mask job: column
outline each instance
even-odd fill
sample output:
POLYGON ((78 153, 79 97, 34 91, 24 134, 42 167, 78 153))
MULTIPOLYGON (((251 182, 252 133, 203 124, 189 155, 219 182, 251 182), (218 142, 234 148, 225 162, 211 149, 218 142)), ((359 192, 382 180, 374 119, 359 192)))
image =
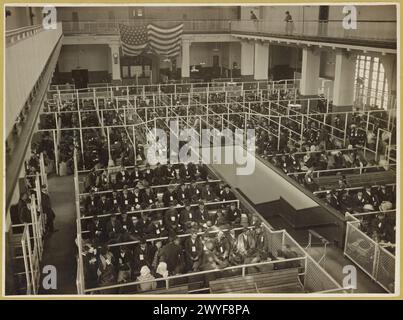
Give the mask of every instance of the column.
POLYGON ((251 80, 253 79, 254 69, 254 44, 255 43, 251 42, 242 41, 241 44, 241 78, 244 80, 251 80))
POLYGON ((354 98, 355 72, 356 56, 345 51, 340 51, 336 53, 335 71, 335 75, 333 93, 333 101, 334 111, 351 111, 353 106, 354 98))
POLYGON ((120 82, 121 80, 120 62, 119 45, 115 44, 113 45, 109 45, 109 46, 111 50, 111 63, 112 79, 112 83, 120 82))
POLYGON ((254 49, 254 79, 257 80, 267 80, 268 78, 268 73, 269 53, 269 49, 268 45, 263 44, 259 42, 255 42, 254 49))
POLYGON ((190 76, 190 47, 191 43, 188 41, 182 41, 182 46, 181 63, 182 61, 181 68, 181 75, 182 79, 191 77, 190 76))
POLYGON ((320 63, 320 50, 313 50, 309 48, 304 48, 302 58, 302 67, 300 85, 300 91, 303 96, 310 96, 318 94, 319 83, 320 63))

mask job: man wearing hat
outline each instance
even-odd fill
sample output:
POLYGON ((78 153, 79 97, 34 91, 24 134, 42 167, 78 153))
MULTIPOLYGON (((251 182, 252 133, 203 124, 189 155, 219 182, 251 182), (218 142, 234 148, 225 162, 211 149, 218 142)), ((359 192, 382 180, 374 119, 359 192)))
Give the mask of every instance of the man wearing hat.
POLYGON ((371 190, 371 186, 370 185, 366 185, 365 188, 365 192, 364 190, 363 196, 366 202, 366 203, 371 204, 374 208, 378 208, 380 204, 377 194, 371 190))
POLYGON ((206 201, 210 202, 214 201, 217 197, 214 191, 209 183, 206 183, 204 187, 203 189, 202 187, 202 199, 206 201))
POLYGON ((122 283, 129 282, 131 277, 131 266, 133 259, 133 258, 128 247, 124 245, 123 245, 119 247, 119 249, 116 259, 117 257, 117 264, 118 274, 117 281, 118 283, 122 283))
POLYGON ((163 219, 156 219, 152 220, 152 224, 150 226, 150 230, 148 234, 148 236, 152 237, 153 238, 157 238, 164 237, 168 236, 168 232, 165 227, 162 220, 163 219))
POLYGON ((115 189, 113 189, 112 192, 111 200, 110 201, 113 208, 114 212, 116 212, 118 207, 122 207, 123 205, 121 194, 115 189))
POLYGON ((175 182, 178 178, 177 173, 175 169, 170 162, 167 166, 167 170, 166 174, 169 181, 170 180, 171 182, 175 182))
MULTIPOLYGON (((140 184, 137 184, 134 189, 132 199, 132 205, 133 209, 137 210, 141 208, 140 207, 143 202, 143 194, 141 189, 140 191, 140 184)), ((131 210, 133 211, 135 210, 131 210)))
POLYGON ((198 202, 201 198, 201 190, 199 188, 196 183, 190 183, 192 184, 188 185, 188 192, 189 196, 192 200, 194 202, 198 202))
POLYGON ((139 181, 143 179, 143 175, 141 171, 140 171, 138 167, 135 167, 131 173, 130 176, 130 181, 132 185, 136 185, 139 181))
POLYGON ((158 162, 156 166, 153 171, 153 184, 156 185, 162 185, 167 183, 165 171, 165 168, 158 162))
POLYGON ((240 222, 241 216, 240 211, 237 207, 236 203, 232 201, 227 212, 227 220, 232 224, 239 224, 240 222))
POLYGON ((123 187, 123 185, 128 184, 130 179, 130 175, 123 165, 121 165, 120 170, 116 173, 115 180, 115 188, 117 188, 119 189, 123 187))
POLYGON ((385 202, 395 203, 395 199, 392 191, 386 189, 388 188, 384 185, 381 185, 378 191, 378 193, 377 195, 380 202, 380 203, 385 202))
POLYGON ((208 179, 208 174, 207 167, 203 164, 198 164, 196 167, 196 174, 199 178, 199 179, 203 181, 207 181, 208 179))
POLYGON ((190 237, 186 237, 186 239, 184 242, 184 250, 186 266, 186 270, 192 272, 198 271, 201 262, 203 251, 203 244, 196 231, 192 230, 190 237))
POLYGON ((123 188, 122 195, 122 207, 123 205, 126 209, 130 209, 132 207, 134 203, 133 198, 133 194, 128 190, 128 186, 126 184, 123 188))
POLYGON ((120 241, 122 236, 123 230, 121 223, 117 218, 116 214, 112 213, 114 214, 111 214, 110 218, 106 225, 106 232, 108 239, 109 243, 115 243, 120 241))
POLYGON ((156 196, 152 190, 150 186, 148 186, 143 194, 142 199, 142 203, 148 207, 150 207, 154 204, 156 203, 156 196))
POLYGON ((165 221, 166 228, 167 228, 169 232, 179 233, 181 230, 181 226, 179 222, 179 215, 175 207, 172 205, 165 213, 164 217, 165 221))
POLYGON ((130 235, 133 240, 138 239, 142 237, 144 233, 144 229, 143 231, 144 226, 142 218, 138 215, 140 214, 134 214, 132 215, 131 216, 131 221, 132 223, 129 229, 129 231, 130 235))
POLYGON ((152 169, 151 168, 149 164, 147 164, 145 170, 143 172, 143 176, 144 180, 146 180, 150 186, 153 182, 154 176, 154 170, 152 169))
POLYGON ((101 192, 101 198, 98 203, 96 208, 97 212, 97 214, 105 214, 112 213, 113 206, 112 205, 110 201, 107 197, 107 195, 104 191, 102 194, 101 192))
POLYGON ((186 226, 187 228, 194 222, 199 222, 199 218, 196 214, 192 209, 190 203, 190 201, 186 200, 185 203, 185 208, 181 211, 180 216, 179 222, 182 226, 186 226))
POLYGON ((363 208, 366 203, 365 198, 364 198, 362 190, 359 190, 352 198, 353 210, 357 212, 362 212, 363 208))
POLYGON ((166 262, 169 273, 173 275, 179 274, 184 271, 184 258, 182 253, 183 251, 180 240, 176 235, 171 235, 169 239, 167 244, 162 247, 160 253, 160 259, 166 262))
POLYGON ((225 186, 224 184, 224 188, 220 193, 221 201, 226 201, 235 200, 236 198, 230 189, 230 187, 227 183, 225 186))
POLYGON ((144 238, 141 238, 140 243, 135 246, 133 250, 133 265, 134 275, 138 275, 140 273, 140 269, 144 266, 146 266, 150 267, 152 262, 153 256, 149 246, 144 238))
POLYGON ((190 173, 188 168, 185 164, 181 163, 180 165, 179 163, 179 179, 181 179, 181 181, 189 181, 190 179, 190 173))
POLYGON ((198 206, 195 211, 195 214, 198 218, 200 223, 204 224, 210 219, 209 214, 205 206, 205 204, 203 201, 199 201, 198 204, 198 206))
POLYGON ((340 208, 340 205, 334 189, 331 189, 333 190, 327 192, 326 197, 326 202, 332 207, 337 210, 341 209, 340 208))
POLYGON ((95 190, 93 189, 91 189, 89 193, 89 194, 85 200, 84 209, 85 207, 86 214, 91 214, 95 212, 98 204, 99 199, 97 195, 95 194, 95 190))
POLYGON ((105 229, 104 225, 101 221, 97 215, 94 215, 91 220, 90 219, 87 223, 87 228, 89 232, 89 236, 92 241, 97 245, 103 243, 106 239, 105 229))
POLYGON ((132 239, 130 232, 133 228, 133 223, 129 216, 128 218, 127 212, 120 208, 119 209, 120 214, 119 220, 122 227, 122 241, 128 241, 132 239))
POLYGON ((50 198, 48 194, 46 185, 42 185, 41 188, 41 204, 43 212, 46 216, 46 226, 47 232, 51 232, 50 233, 54 232, 54 224, 55 214, 52 208, 50 198))
POLYGON ((190 197, 187 189, 185 185, 185 184, 181 183, 177 191, 176 192, 176 199, 178 203, 183 205, 184 204, 186 200, 190 200, 190 197))
POLYGON ((176 199, 175 191, 174 193, 175 187, 173 186, 168 186, 165 190, 162 197, 163 201, 165 207, 169 207, 173 204, 176 199))

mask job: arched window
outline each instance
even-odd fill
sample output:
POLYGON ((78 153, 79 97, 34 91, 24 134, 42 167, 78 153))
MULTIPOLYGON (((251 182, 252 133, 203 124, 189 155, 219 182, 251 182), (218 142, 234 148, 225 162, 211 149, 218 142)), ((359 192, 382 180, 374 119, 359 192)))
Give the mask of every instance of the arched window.
POLYGON ((364 106, 368 106, 374 108, 387 109, 389 97, 389 91, 387 79, 386 80, 384 67, 380 61, 379 57, 360 55, 358 57, 357 55, 355 81, 356 79, 355 98, 364 106))

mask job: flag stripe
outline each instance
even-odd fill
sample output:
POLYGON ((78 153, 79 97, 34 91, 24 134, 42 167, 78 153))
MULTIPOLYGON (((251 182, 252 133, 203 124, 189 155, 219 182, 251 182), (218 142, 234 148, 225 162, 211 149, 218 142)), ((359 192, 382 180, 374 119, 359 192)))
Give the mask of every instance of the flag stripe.
POLYGON ((178 38, 181 38, 182 34, 182 32, 173 34, 170 36, 165 35, 161 36, 160 34, 156 33, 152 32, 154 31, 149 31, 148 34, 149 39, 151 38, 156 39, 162 41, 172 41, 178 38))
POLYGON ((157 43, 153 42, 150 42, 150 47, 151 47, 155 50, 163 50, 168 51, 177 46, 180 45, 180 42, 177 42, 170 45, 161 45, 157 43))
POLYGON ((180 46, 177 47, 169 51, 159 52, 157 50, 157 53, 163 56, 171 57, 175 57, 175 56, 179 55, 181 48, 180 46))
POLYGON ((161 34, 166 34, 173 33, 179 30, 183 31, 183 24, 180 24, 174 27, 170 28, 159 27, 152 24, 149 24, 147 27, 148 30, 153 30, 161 34))
POLYGON ((158 50, 158 49, 154 51, 160 52, 162 54, 170 54, 170 53, 175 51, 180 50, 181 46, 179 45, 176 46, 171 48, 172 49, 166 50, 158 50))
POLYGON ((139 55, 143 52, 148 49, 156 53, 156 54, 168 57, 173 57, 179 54, 181 47, 181 42, 183 31, 183 23, 172 27, 163 27, 152 24, 147 25, 119 25, 120 38, 123 54, 131 56, 139 55))

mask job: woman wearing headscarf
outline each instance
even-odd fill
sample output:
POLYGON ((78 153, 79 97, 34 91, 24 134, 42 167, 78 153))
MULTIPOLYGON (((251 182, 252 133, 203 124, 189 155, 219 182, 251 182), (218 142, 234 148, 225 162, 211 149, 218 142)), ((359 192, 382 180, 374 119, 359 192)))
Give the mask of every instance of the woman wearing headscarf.
MULTIPOLYGON (((100 287, 113 285, 116 284, 117 277, 114 265, 114 257, 112 253, 106 245, 101 248, 98 260, 98 268, 97 272, 98 278, 98 284, 100 287)), ((115 289, 108 289, 100 291, 104 294, 111 294, 115 293, 115 289)))
POLYGON ((147 265, 145 265, 141 268, 140 272, 140 276, 137 277, 137 281, 148 281, 150 282, 140 283, 138 286, 138 290, 141 291, 147 291, 154 290, 157 286, 156 282, 150 280, 155 280, 155 277, 151 275, 151 272, 147 265))
MULTIPOLYGON (((160 278, 167 278, 169 275, 169 273, 167 269, 167 265, 165 262, 161 261, 158 265, 156 269, 156 274, 155 278, 159 279, 160 278)), ((165 281, 157 281, 157 288, 165 288, 166 286, 166 285, 165 281)))

